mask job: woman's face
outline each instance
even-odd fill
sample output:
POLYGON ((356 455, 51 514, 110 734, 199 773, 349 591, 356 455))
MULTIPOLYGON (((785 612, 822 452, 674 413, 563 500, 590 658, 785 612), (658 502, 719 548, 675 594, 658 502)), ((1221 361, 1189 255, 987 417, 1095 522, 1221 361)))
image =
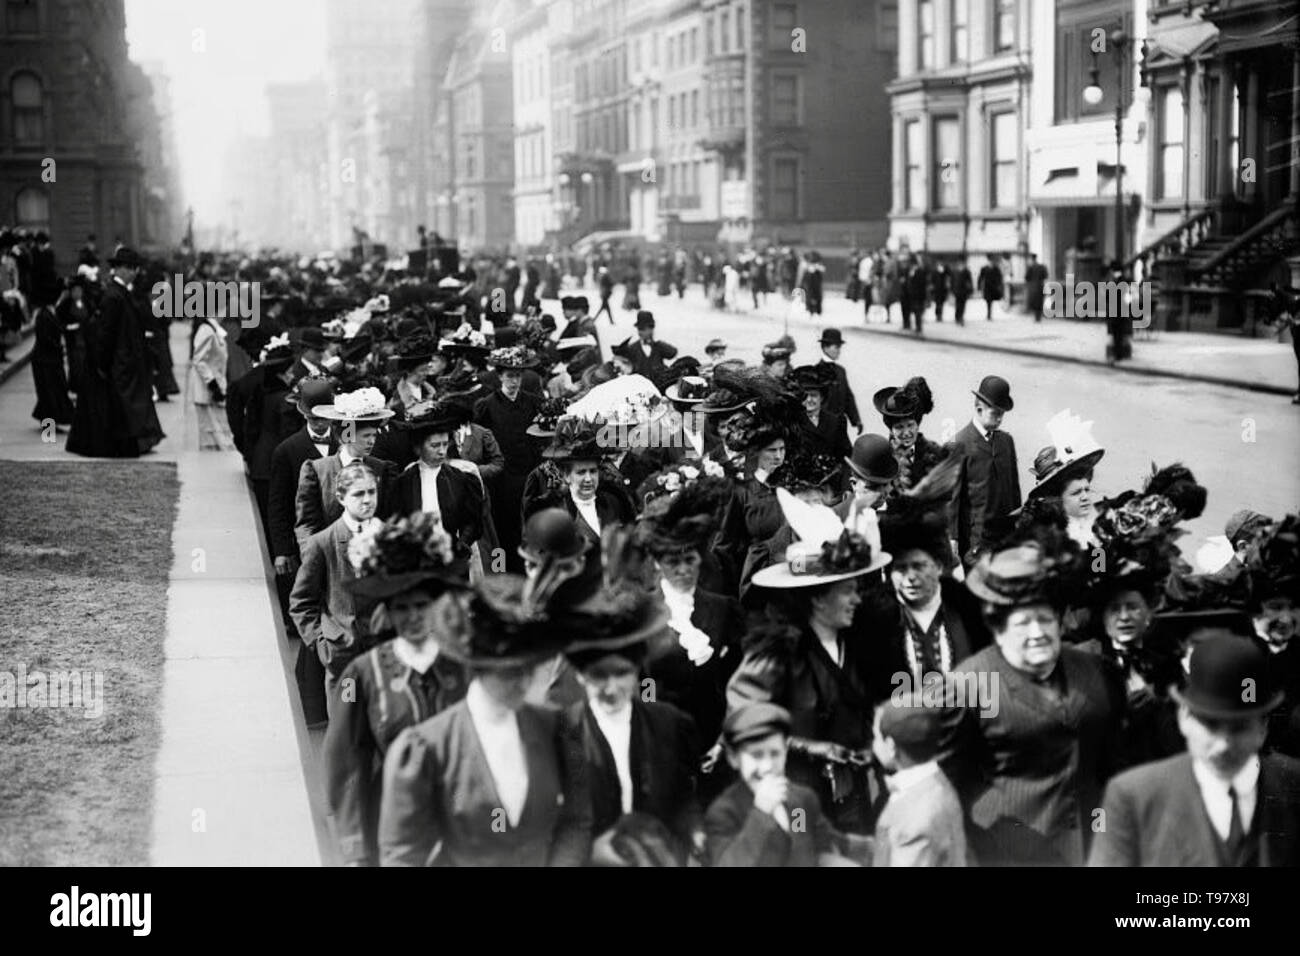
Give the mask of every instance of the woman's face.
POLYGON ((1067 518, 1078 519, 1090 517, 1095 513, 1090 480, 1085 478, 1078 478, 1067 482, 1062 494, 1062 505, 1067 518))
POLYGON ((818 417, 823 403, 823 396, 819 391, 813 390, 809 390, 804 393, 803 404, 806 412, 810 419, 814 419, 818 417))
POLYGON ((535 665, 529 664, 480 671, 477 678, 488 696, 502 706, 517 711, 523 704, 535 670, 535 665))
POLYGON ((915 420, 908 419, 901 422, 894 423, 890 427, 891 436, 897 445, 904 448, 909 448, 914 445, 919 431, 919 425, 915 420))
POLYGON ((778 439, 766 446, 758 452, 755 466, 757 470, 761 470, 769 474, 785 462, 786 447, 784 439, 778 439))
POLYGON ((836 630, 841 630, 852 625, 855 613, 861 602, 857 579, 849 579, 831 584, 827 591, 814 597, 811 602, 813 618, 836 630))
POLYGON ((786 359, 777 359, 770 363, 767 370, 770 375, 776 378, 783 378, 788 374, 789 368, 789 361, 786 359))
POLYGON ((621 711, 631 703, 638 688, 639 668, 631 660, 618 654, 611 653, 593 663, 580 672, 580 678, 592 707, 606 713, 615 713, 621 711))
POLYGON ((700 575, 701 557, 698 551, 692 550, 663 555, 657 559, 657 565, 663 578, 677 591, 688 593, 695 591, 700 575))
POLYGON ((1117 646, 1127 646, 1138 640, 1143 636, 1150 624, 1151 612, 1148 602, 1138 590, 1128 590, 1120 593, 1111 598, 1103 609, 1102 620, 1104 630, 1108 639, 1117 646))
POLYGON ((429 636, 428 617, 434 603, 432 595, 425 588, 417 588, 395 596, 386 602, 385 607, 390 621, 397 635, 415 644, 422 644, 429 636))
POLYGON ((1300 629, 1300 615, 1293 600, 1289 597, 1283 596, 1265 600, 1253 618, 1254 629, 1258 637, 1265 642, 1272 651, 1279 652, 1284 651, 1300 629))
POLYGON ((1004 657, 1010 665, 1018 670, 1043 673, 1051 670, 1059 657, 1061 642, 1060 617, 1054 607, 1044 602, 1015 608, 995 634, 995 639, 1004 657))
POLYGON ((509 398, 513 400, 519 393, 521 388, 523 376, 521 371, 517 370, 502 370, 500 374, 501 391, 509 398))
POLYGON ((569 465, 566 474, 566 481, 572 493, 578 500, 587 501, 594 498, 598 482, 599 470, 598 462, 592 461, 576 461, 569 465))
POLYGON ((429 467, 434 468, 439 467, 447 461, 450 445, 450 434, 446 432, 433 432, 422 440, 419 447, 419 456, 422 462, 429 467))
POLYGON ((931 601, 939 589, 942 569, 932 556, 920 549, 910 549, 895 558, 890 571, 891 581, 900 600, 908 607, 923 607, 931 601))

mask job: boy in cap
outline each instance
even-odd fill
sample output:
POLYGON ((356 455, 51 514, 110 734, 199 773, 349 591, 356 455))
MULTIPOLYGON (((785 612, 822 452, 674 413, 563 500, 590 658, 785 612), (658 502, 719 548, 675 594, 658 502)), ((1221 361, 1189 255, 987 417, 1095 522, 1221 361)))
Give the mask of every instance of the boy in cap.
POLYGON ((724 720, 723 731, 727 760, 740 777, 711 804, 705 818, 706 852, 710 865, 742 867, 767 866, 817 866, 854 865, 837 851, 839 836, 827 820, 813 791, 791 781, 784 775, 791 721, 788 710, 762 701, 736 709, 724 720))
POLYGON ((945 776, 936 759, 943 733, 942 708, 926 707, 920 692, 881 702, 875 713, 873 751, 883 767, 892 774, 888 779, 890 797, 876 824, 874 862, 875 867, 966 866, 966 845, 962 808, 955 789, 945 776))

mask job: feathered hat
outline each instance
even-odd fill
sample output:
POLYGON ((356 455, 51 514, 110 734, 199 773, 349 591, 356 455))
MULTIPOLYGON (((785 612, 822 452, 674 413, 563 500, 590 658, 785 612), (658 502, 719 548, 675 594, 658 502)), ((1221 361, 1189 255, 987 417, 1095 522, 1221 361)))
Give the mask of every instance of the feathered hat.
POLYGON ((1044 495, 1059 496, 1070 480, 1084 476, 1105 454, 1092 435, 1092 421, 1085 422, 1066 408, 1048 421, 1047 428, 1052 444, 1040 450, 1031 469, 1036 482, 1027 497, 1036 497, 1044 495))
POLYGON ((794 494, 804 490, 817 489, 824 489, 835 485, 842 474, 843 462, 841 458, 831 455, 803 451, 786 458, 783 464, 773 471, 768 479, 768 484, 775 488, 783 488, 794 494))
POLYGON ((344 587, 356 596, 381 600, 402 593, 418 586, 431 586, 435 592, 465 585, 450 567, 455 559, 452 539, 428 512, 417 512, 408 517, 390 519, 377 528, 354 535, 348 542, 348 559, 358 577, 344 583, 344 587))
MULTIPOLYGON (((740 451, 753 451, 789 434, 793 423, 800 421, 804 413, 801 398, 780 381, 756 368, 719 367, 714 374, 715 389, 731 396, 730 400, 739 402, 739 408, 719 425, 719 433, 730 448, 740 451)), ((714 397, 710 396, 697 410, 704 411, 721 410, 720 406, 713 406, 714 397)))
POLYGON ((659 555, 691 550, 703 550, 720 523, 722 512, 730 497, 730 485, 725 479, 718 477, 701 477, 672 493, 666 494, 650 499, 637 525, 639 537, 653 555, 659 555))
POLYGON ((877 391, 873 397, 873 403, 887 425, 891 426, 902 421, 911 420, 919 423, 925 415, 933 410, 933 400, 930 388, 924 378, 918 376, 910 379, 901 387, 888 387, 877 391))
POLYGON ((884 567, 892 561, 892 556, 882 549, 876 511, 853 504, 847 518, 842 521, 831 508, 802 501, 781 487, 775 493, 786 520, 798 539, 788 547, 783 562, 758 570, 751 580, 754 586, 785 589, 817 586, 859 576, 884 567))

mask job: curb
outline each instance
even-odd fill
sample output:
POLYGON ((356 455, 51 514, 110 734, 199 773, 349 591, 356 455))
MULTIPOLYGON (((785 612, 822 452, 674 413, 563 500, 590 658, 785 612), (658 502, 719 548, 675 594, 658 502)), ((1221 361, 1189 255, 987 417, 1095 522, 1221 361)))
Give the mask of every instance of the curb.
MULTIPOLYGON (((1052 361, 1103 368, 1130 374, 1160 377, 1207 384, 1291 397, 1295 394, 1295 390, 1270 384, 1186 373, 1156 368, 1131 366, 1092 359, 1086 359, 1002 345, 956 342, 945 339, 922 337, 912 336, 913 341, 993 352, 1026 356, 1052 361)), ((892 330, 867 326, 849 326, 843 331, 856 331, 870 335, 899 335, 897 326, 892 330)))

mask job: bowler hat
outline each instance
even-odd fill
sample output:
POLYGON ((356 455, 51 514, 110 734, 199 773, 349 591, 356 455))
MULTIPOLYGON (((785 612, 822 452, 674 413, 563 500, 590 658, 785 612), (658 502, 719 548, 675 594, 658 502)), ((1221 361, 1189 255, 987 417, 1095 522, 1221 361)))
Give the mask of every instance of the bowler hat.
POLYGON ((323 377, 307 377, 299 380, 295 388, 285 399, 296 405, 302 415, 309 415, 313 406, 333 404, 335 397, 334 383, 331 379, 323 377))
POLYGON ((727 744, 733 748, 749 741, 765 738, 774 734, 788 735, 792 724, 790 712, 776 704, 764 702, 758 702, 746 705, 731 712, 724 721, 722 731, 727 744))
POLYGON ((1276 708, 1283 700, 1283 692, 1273 688, 1269 655, 1252 640, 1238 636, 1226 630, 1215 630, 1193 643, 1188 669, 1187 684, 1181 690, 1175 687, 1170 689, 1171 696, 1197 716, 1214 719, 1228 719, 1261 716, 1276 708))
POLYGON ((562 559, 572 559, 587 552, 594 544, 592 539, 580 533, 575 519, 562 508, 547 508, 534 513, 524 525, 521 544, 519 550, 521 555, 532 560, 539 561, 547 557, 562 559))
POLYGON ((639 329, 644 328, 655 328, 655 320, 653 314, 647 310, 642 310, 638 312, 635 324, 635 327, 639 329))
POLYGON ((840 329, 831 328, 823 331, 818 344, 825 345, 843 345, 844 341, 840 329))
POLYGON ((991 375, 985 377, 981 382, 979 388, 972 393, 994 407, 1006 412, 1010 411, 1015 407, 1011 396, 1009 383, 1001 377, 991 375))
POLYGON ((819 363, 812 365, 801 366, 793 370, 794 381, 805 391, 816 391, 824 395, 834 388, 836 383, 834 372, 828 364, 819 363))
POLYGON ((854 441, 850 458, 844 459, 855 475, 869 484, 886 485, 899 475, 899 464, 888 439, 874 434, 863 434, 854 441))
POLYGON ((137 251, 130 247, 122 246, 113 255, 109 257, 108 262, 109 266, 118 266, 138 268, 144 266, 144 260, 137 251))
POLYGON ((707 355, 717 351, 725 351, 728 347, 726 342, 719 338, 714 338, 707 343, 704 350, 707 355))
POLYGON ((571 296, 562 296, 560 300, 561 309, 566 312, 574 310, 578 307, 577 297, 571 296))

